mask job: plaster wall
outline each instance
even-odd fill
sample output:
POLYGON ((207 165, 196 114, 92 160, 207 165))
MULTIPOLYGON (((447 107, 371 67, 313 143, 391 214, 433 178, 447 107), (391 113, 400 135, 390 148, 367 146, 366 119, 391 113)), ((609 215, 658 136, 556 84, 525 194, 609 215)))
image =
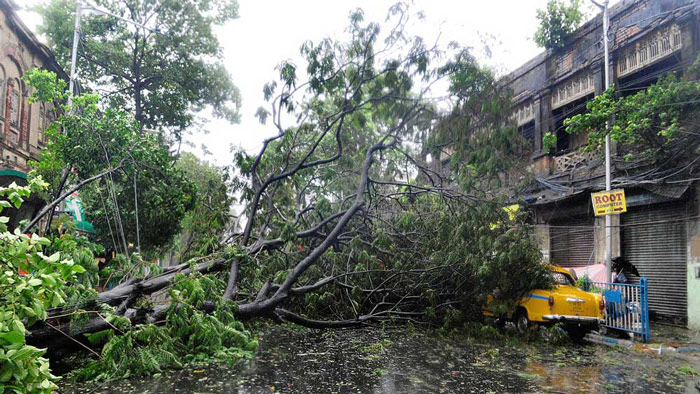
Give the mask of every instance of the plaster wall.
POLYGON ((700 184, 695 184, 694 196, 692 204, 692 209, 688 215, 690 219, 686 222, 688 242, 687 241, 688 254, 687 284, 688 300, 688 327, 694 329, 700 329, 700 219, 698 219, 698 213, 700 213, 700 184))

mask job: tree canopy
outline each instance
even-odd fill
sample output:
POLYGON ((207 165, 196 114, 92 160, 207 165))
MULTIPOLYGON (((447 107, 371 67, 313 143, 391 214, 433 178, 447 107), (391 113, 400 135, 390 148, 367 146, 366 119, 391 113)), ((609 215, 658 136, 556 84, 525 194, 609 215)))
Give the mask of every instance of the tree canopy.
POLYGON ((578 28, 583 18, 583 14, 580 10, 580 0, 569 0, 568 4, 563 0, 548 0, 546 10, 537 10, 537 18, 540 24, 533 37, 536 44, 541 47, 552 50, 556 50, 565 46, 567 38, 578 28))
MULTIPOLYGON (((194 124, 197 112, 210 107, 214 115, 236 122, 241 98, 222 62, 222 50, 213 28, 237 17, 237 2, 233 0, 183 0, 179 1, 161 0, 95 0, 97 6, 145 27, 136 27, 110 16, 86 14, 82 16, 78 64, 79 80, 83 86, 101 92, 112 108, 132 113, 142 128, 169 132, 178 141, 186 129, 194 124)), ((74 0, 53 0, 37 8, 44 20, 38 31, 47 37, 51 48, 64 68, 69 69, 76 7, 74 0)))

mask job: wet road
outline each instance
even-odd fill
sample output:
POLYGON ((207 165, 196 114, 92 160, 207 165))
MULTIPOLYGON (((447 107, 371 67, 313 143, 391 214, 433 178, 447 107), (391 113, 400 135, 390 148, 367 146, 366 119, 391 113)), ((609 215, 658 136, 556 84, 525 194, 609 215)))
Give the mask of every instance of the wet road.
POLYGON ((246 364, 234 366, 218 365, 174 371, 155 377, 86 385, 62 385, 62 393, 303 393, 471 393, 494 392, 683 392, 694 387, 698 366, 674 356, 660 356, 640 351, 593 346, 555 345, 544 343, 524 343, 519 340, 473 340, 440 337, 420 331, 414 332, 401 329, 387 330, 316 331, 273 326, 261 337, 259 354, 246 364))

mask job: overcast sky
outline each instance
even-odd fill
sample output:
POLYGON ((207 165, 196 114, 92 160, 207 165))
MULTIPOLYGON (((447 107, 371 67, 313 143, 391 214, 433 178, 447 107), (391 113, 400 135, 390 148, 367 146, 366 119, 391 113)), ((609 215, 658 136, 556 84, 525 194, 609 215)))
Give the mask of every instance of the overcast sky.
MULTIPOLYGON (((299 46, 306 40, 318 41, 328 36, 341 38, 348 21, 348 13, 357 7, 365 10, 366 20, 383 21, 389 8, 396 0, 239 0, 239 18, 216 30, 224 50, 225 63, 243 97, 241 123, 233 125, 213 119, 207 126, 211 133, 188 136, 188 140, 195 144, 194 148, 183 148, 219 165, 231 164, 230 146, 234 144, 252 152, 260 147, 262 139, 274 132, 270 127, 260 125, 254 115, 257 108, 263 104, 262 85, 275 78, 275 67, 281 60, 290 60, 299 65, 299 46), (212 154, 205 157, 200 147, 205 144, 212 154)), ((424 36, 427 40, 440 34, 440 41, 445 45, 452 40, 474 48, 482 61, 502 72, 512 70, 538 54, 540 50, 531 39, 537 25, 536 10, 544 7, 546 0, 415 0, 410 9, 425 11, 426 21, 413 32, 424 36), (484 39, 489 40, 492 56, 488 60, 483 52, 484 39)), ((25 11, 19 15, 33 31, 41 19, 38 15, 25 11)), ((19 0, 20 5, 39 4, 43 0, 19 0)))

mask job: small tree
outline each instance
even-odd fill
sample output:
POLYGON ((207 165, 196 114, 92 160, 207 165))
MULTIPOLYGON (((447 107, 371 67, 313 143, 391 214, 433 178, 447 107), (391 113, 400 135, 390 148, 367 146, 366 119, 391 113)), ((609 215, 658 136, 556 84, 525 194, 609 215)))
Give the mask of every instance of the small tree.
MULTIPOLYGON (((175 165, 175 158, 170 153, 167 146, 153 133, 141 133, 138 124, 132 116, 108 106, 102 106, 98 95, 88 94, 73 98, 73 107, 62 106, 56 113, 57 118, 46 131, 48 141, 33 172, 33 176, 40 175, 51 184, 51 192, 55 195, 62 193, 62 183, 78 184, 106 172, 110 173, 85 185, 81 190, 88 218, 94 224, 105 243, 114 242, 116 250, 126 252, 127 244, 140 245, 147 249, 166 245, 179 230, 180 222, 185 213, 192 208, 196 193, 196 188, 175 165)), ((56 82, 56 75, 48 71, 35 69, 27 72, 25 79, 34 89, 30 102, 64 102, 66 97, 64 81, 56 82)))
POLYGON ((547 4, 546 10, 538 10, 537 15, 540 25, 534 35, 534 41, 541 47, 551 50, 556 50, 564 47, 567 37, 577 29, 582 21, 583 15, 580 9, 580 0, 569 0, 568 5, 562 0, 549 0, 547 4))

